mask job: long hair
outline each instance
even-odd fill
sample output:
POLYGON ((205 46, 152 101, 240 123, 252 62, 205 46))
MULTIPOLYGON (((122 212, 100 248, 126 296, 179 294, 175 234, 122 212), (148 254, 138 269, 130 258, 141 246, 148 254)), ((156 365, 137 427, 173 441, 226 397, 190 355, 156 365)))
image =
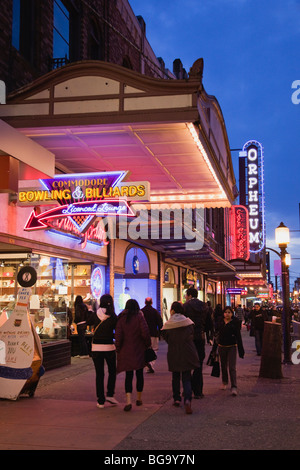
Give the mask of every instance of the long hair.
POLYGON ((112 296, 109 294, 103 294, 100 299, 100 303, 99 307, 101 308, 105 308, 106 310, 106 315, 113 316, 111 315, 115 315, 114 301, 113 300, 112 296))
POLYGON ((130 322, 131 318, 138 314, 138 313, 140 310, 140 308, 138 302, 134 299, 130 299, 126 301, 125 309, 127 312, 126 319, 126 323, 130 322))
POLYGON ((78 295, 77 294, 74 304, 75 308, 76 307, 82 304, 83 303, 83 299, 82 296, 78 295))

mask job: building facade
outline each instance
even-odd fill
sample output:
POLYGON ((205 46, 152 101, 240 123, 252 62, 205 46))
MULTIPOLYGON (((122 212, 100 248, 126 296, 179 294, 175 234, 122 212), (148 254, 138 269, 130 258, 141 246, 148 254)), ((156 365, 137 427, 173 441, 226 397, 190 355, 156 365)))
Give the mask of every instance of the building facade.
POLYGON ((198 288, 200 299, 224 305, 226 301, 226 287, 236 281, 236 268, 230 263, 228 222, 230 209, 237 195, 226 128, 218 100, 206 93, 203 84, 203 59, 196 60, 187 74, 179 60, 174 61, 174 72, 166 70, 162 59, 157 59, 146 38, 146 26, 142 18, 135 16, 127 0, 105 1, 5 1, 0 18, 0 25, 5 33, 8 46, 0 51, 1 77, 8 91, 5 103, 0 106, 1 158, 2 175, 0 201, 3 216, 0 223, 1 294, 3 313, 7 315, 15 299, 18 286, 16 277, 20 264, 29 264, 37 269, 38 277, 31 301, 31 312, 42 337, 48 344, 55 339, 65 339, 66 333, 61 315, 65 302, 72 307, 76 295, 82 295, 86 302, 92 302, 106 291, 114 296, 117 313, 121 311, 127 298, 137 298, 142 308, 145 297, 151 296, 165 321, 173 300, 184 300, 185 289, 191 285, 198 288), (61 31, 59 19, 67 22, 61 31), (126 197, 122 203, 118 202, 120 195, 126 197), (98 211, 91 209, 91 201, 98 211), (59 46, 58 37, 64 40, 59 46))

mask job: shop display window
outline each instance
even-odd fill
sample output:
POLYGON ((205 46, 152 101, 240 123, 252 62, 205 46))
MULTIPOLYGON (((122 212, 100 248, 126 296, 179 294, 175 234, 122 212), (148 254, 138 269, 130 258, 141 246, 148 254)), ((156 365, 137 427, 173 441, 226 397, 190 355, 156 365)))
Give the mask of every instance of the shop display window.
POLYGON ((88 306, 92 303, 91 294, 91 264, 72 263, 68 260, 39 254, 28 254, 26 259, 17 259, 0 261, 0 326, 6 321, 14 310, 17 294, 20 287, 17 281, 17 273, 22 266, 27 264, 35 268, 37 275, 37 282, 32 288, 29 309, 33 324, 42 341, 49 341, 69 338, 71 330, 76 332, 76 327, 73 322, 74 313, 73 305, 77 295, 81 295, 88 306))

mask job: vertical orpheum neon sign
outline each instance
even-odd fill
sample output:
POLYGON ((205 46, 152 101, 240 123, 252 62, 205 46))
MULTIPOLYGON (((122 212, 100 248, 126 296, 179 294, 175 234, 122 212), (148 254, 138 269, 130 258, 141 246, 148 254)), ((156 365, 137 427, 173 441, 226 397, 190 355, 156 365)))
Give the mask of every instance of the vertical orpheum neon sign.
POLYGON ((264 172, 263 149, 261 144, 256 141, 252 140, 244 144, 243 150, 239 155, 245 158, 245 178, 244 187, 245 185, 244 205, 248 208, 249 214, 249 249, 250 253, 258 253, 264 249, 265 245, 265 218, 264 195, 264 172))

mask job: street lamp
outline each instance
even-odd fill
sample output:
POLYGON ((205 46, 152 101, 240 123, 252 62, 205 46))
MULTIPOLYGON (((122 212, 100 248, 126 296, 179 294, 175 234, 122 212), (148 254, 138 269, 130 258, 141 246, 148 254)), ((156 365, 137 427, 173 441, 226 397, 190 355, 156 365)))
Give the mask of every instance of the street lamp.
POLYGON ((283 303, 282 318, 282 331, 283 335, 284 357, 284 363, 291 363, 291 348, 290 325, 289 296, 289 290, 287 284, 288 274, 288 270, 286 261, 289 261, 286 258, 287 253, 286 249, 290 241, 289 229, 281 222, 279 226, 275 230, 275 239, 280 249, 281 266, 282 286, 282 299, 283 303))

